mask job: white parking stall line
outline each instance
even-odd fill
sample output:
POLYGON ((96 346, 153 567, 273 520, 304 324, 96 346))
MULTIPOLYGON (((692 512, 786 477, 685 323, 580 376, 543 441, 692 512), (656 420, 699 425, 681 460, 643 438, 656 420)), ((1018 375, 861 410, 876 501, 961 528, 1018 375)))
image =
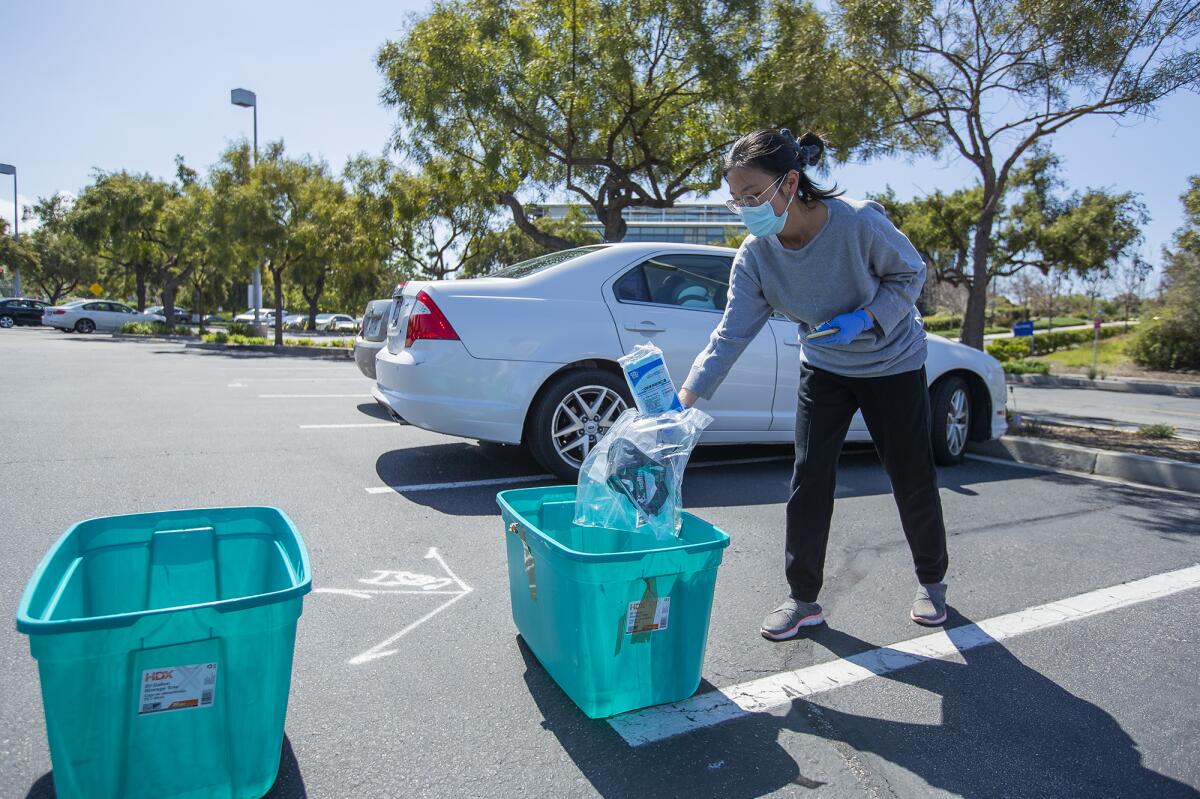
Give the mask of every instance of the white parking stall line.
POLYGON ((298 428, 311 430, 322 429, 348 429, 363 428, 400 427, 397 422, 387 422, 365 423, 329 424, 301 424, 298 428))
POLYGON ((1193 566, 1078 595, 979 622, 863 652, 853 656, 769 676, 693 696, 687 700, 623 714, 609 719, 610 726, 631 746, 638 747, 783 706, 799 699, 857 683, 931 660, 943 659, 970 649, 1200 587, 1200 565, 1193 566))
POLYGON ((372 398, 372 394, 363 394, 356 393, 352 394, 259 394, 257 398, 274 399, 322 398, 372 398))
POLYGON ((546 481, 555 479, 553 475, 545 474, 538 475, 520 475, 508 477, 437 483, 366 487, 366 491, 370 494, 386 494, 396 492, 409 492, 439 490, 506 484, 511 484, 546 481))
POLYGON ((293 382, 309 383, 328 382, 363 382, 364 378, 360 374, 343 377, 290 377, 245 379, 228 383, 226 387, 233 388, 245 387, 246 383, 268 383, 293 382))

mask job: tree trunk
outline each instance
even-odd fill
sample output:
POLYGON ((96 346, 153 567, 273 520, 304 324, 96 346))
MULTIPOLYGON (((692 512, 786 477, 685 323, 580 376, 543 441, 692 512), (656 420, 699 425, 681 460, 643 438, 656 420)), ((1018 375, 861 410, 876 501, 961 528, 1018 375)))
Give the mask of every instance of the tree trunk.
POLYGON ((282 284, 281 275, 284 267, 277 269, 273 267, 269 267, 273 279, 275 304, 274 342, 275 346, 280 347, 283 345, 283 323, 282 284))
POLYGON ((323 271, 318 277, 314 285, 314 291, 311 297, 302 289, 302 294, 307 302, 309 307, 308 329, 316 331, 316 318, 318 311, 319 301, 323 294, 323 291, 326 280, 326 275, 323 271))
POLYGON ((984 350, 985 317, 987 312, 989 280, 988 267, 988 257, 995 210, 988 210, 985 201, 985 211, 981 213, 977 222, 972 250, 972 278, 969 284, 967 308, 965 312, 961 339, 962 343, 979 350, 984 350))
POLYGON ((597 215, 604 227, 604 241, 610 243, 622 241, 627 231, 627 224, 621 212, 622 208, 609 206, 597 211, 597 215))
POLYGON ((149 268, 148 264, 142 263, 134 265, 137 305, 137 310, 141 313, 145 312, 147 290, 146 279, 149 268))
POLYGON ((169 280, 163 282, 162 297, 164 307, 163 314, 165 318, 168 331, 173 331, 175 324, 175 305, 176 284, 169 280))
POLYGON ((573 248, 575 244, 568 240, 545 232, 540 229, 528 218, 520 201, 511 192, 499 192, 497 196, 499 201, 510 209, 515 225, 533 241, 538 245, 553 251, 573 248))

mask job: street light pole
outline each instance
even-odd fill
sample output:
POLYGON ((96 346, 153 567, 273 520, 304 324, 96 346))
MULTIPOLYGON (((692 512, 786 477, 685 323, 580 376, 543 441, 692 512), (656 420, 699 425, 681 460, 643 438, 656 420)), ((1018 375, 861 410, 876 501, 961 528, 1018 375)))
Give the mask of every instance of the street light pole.
MULTIPOLYGON (((240 88, 231 90, 231 103, 236 106, 252 108, 253 116, 253 163, 257 165, 257 105, 256 94, 252 91, 240 88)), ((252 274, 254 327, 258 327, 260 323, 259 314, 262 300, 261 275, 261 266, 255 265, 252 274)))
MULTIPOLYGON (((14 210, 13 235, 14 241, 18 241, 19 231, 19 213, 17 183, 17 173, 14 165, 6 164, 0 164, 0 174, 10 174, 13 176, 14 210)), ((20 268, 14 265, 14 273, 13 294, 17 297, 21 297, 20 272, 20 268)))

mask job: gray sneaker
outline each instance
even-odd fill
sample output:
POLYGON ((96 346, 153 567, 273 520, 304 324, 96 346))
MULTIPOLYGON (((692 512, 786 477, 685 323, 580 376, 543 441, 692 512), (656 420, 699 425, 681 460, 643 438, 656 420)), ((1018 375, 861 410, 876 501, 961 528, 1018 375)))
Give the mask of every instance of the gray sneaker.
POLYGON ((910 616, 913 622, 927 626, 937 626, 945 622, 947 617, 945 596, 948 586, 943 582, 929 584, 921 584, 912 605, 910 616))
POLYGON ((780 606, 769 614, 763 622, 760 632, 763 637, 775 641, 784 641, 796 637, 801 627, 818 625, 824 623, 823 612, 819 604, 804 602, 790 597, 780 606))

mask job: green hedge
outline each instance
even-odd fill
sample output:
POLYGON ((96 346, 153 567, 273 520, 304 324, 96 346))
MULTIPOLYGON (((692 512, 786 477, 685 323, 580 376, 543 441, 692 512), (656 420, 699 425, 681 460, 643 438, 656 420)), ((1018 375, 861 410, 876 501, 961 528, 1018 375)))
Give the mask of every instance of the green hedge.
POLYGON ((1048 374, 1050 370, 1049 364, 1044 362, 1021 359, 1004 361, 1002 365, 1005 372, 1009 374, 1048 374))
MULTIPOLYGON (((1002 362, 1047 354, 1059 350, 1091 343, 1095 335, 1093 330, 1073 330, 1038 334, 1031 337, 1009 338, 995 340, 987 345, 987 352, 1002 362)), ((1101 328, 1100 338, 1105 339, 1122 335, 1125 331, 1119 327, 1101 328)))
POLYGON ((192 333, 191 329, 185 326, 177 326, 173 329, 161 322, 131 322, 123 324, 118 330, 119 333, 130 335, 150 336, 175 334, 188 335, 192 333))
POLYGON ((924 326, 927 331, 940 333, 942 332, 957 331, 962 328, 963 320, 961 316, 945 314, 937 314, 923 317, 924 326))

